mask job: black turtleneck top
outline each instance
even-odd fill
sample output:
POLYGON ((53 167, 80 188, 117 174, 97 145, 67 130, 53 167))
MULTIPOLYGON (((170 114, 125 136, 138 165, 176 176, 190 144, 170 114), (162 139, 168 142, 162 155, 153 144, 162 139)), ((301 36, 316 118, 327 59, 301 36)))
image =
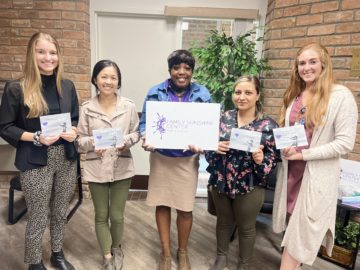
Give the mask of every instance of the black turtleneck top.
MULTIPOLYGON (((56 79, 56 75, 54 74, 52 75, 41 75, 43 90, 42 94, 43 94, 45 101, 47 102, 49 111, 48 114, 57 114, 61 113, 60 105, 59 100, 59 95, 57 90, 56 79)), ((61 138, 53 144, 53 146, 63 144, 64 142, 62 138, 61 138)))
POLYGON ((59 101, 59 97, 56 84, 56 75, 54 74, 52 75, 41 75, 42 84, 43 88, 43 94, 44 98, 48 105, 49 110, 49 114, 56 114, 61 113, 61 111, 59 101))

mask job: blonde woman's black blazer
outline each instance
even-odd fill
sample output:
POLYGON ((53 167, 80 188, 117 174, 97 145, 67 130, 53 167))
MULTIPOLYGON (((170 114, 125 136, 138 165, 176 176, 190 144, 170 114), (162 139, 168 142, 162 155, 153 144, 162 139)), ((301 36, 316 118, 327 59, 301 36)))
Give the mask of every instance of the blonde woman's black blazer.
MULTIPOLYGON (((23 93, 19 81, 15 80, 6 83, 0 106, 0 136, 11 145, 16 148, 15 166, 21 171, 24 171, 45 166, 47 163, 47 146, 43 146, 39 147, 34 145, 33 142, 27 142, 19 140, 24 131, 33 132, 41 130, 39 117, 35 118, 27 118, 26 116, 30 109, 24 105, 23 93)), ((77 126, 79 115, 79 105, 75 87, 72 81, 64 79, 62 82, 62 95, 59 99, 61 113, 70 112, 73 126, 77 126)), ((77 154, 74 144, 64 141, 64 145, 67 159, 74 160, 77 158, 77 154)))

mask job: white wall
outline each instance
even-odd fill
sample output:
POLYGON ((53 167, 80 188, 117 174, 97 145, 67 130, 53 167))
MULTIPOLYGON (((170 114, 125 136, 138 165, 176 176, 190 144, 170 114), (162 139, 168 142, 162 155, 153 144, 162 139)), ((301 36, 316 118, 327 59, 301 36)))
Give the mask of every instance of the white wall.
MULTIPOLYGON (((215 0, 130 0, 90 0, 90 17, 91 57, 92 67, 98 60, 106 58, 116 61, 122 71, 123 77, 121 95, 133 99, 139 112, 142 108, 142 103, 147 92, 150 87, 166 79, 168 75, 166 58, 172 51, 181 47, 181 31, 180 22, 175 18, 171 18, 163 16, 165 6, 201 7, 255 9, 259 10, 258 25, 264 25, 267 7, 267 0, 215 0)), ((132 150, 134 155, 136 174, 147 175, 149 169, 148 155, 141 148, 139 143, 132 150)))
MULTIPOLYGON (((90 13, 91 59, 93 65, 103 57, 110 57, 115 60, 118 58, 121 62, 117 63, 122 66, 124 62, 128 66, 129 59, 119 58, 119 54, 126 54, 135 61, 138 61, 135 48, 124 53, 124 49, 127 50, 129 46, 123 46, 125 41, 120 33, 119 25, 127 19, 127 23, 129 27, 131 23, 130 17, 134 22, 147 19, 154 18, 166 20, 169 24, 175 23, 173 18, 165 18, 163 14, 166 5, 171 6, 207 7, 222 8, 255 9, 259 10, 259 15, 258 22, 259 26, 264 26, 265 22, 267 7, 267 0, 253 0, 251 1, 245 0, 150 0, 90 0, 90 13), (104 39, 104 35, 112 36, 111 44, 105 45, 110 40, 104 39), (111 19, 119 23, 111 25, 111 19), (116 51, 111 47, 118 46, 116 51), (105 34, 102 32, 106 30, 105 34), (103 24, 108 23, 106 26, 103 24)), ((161 67, 166 68, 166 58, 162 56, 167 55, 172 51, 168 50, 159 55, 155 51, 156 63, 150 63, 153 55, 149 55, 149 60, 142 59, 144 65, 148 65, 154 68, 157 64, 162 63, 161 67)), ((140 84, 149 82, 146 89, 156 82, 155 78, 167 75, 167 70, 163 70, 159 69, 159 76, 148 76, 152 79, 143 78, 145 74, 138 73, 137 75, 140 84)), ((181 45, 180 34, 180 26, 178 25, 168 29, 167 36, 171 30, 178 32, 174 33, 172 44, 167 47, 170 48, 178 49, 181 45)), ((124 93, 129 92, 131 98, 135 99, 135 102, 139 107, 138 96, 134 97, 133 91, 137 91, 140 96, 147 92, 143 89, 130 90, 124 88, 124 93)), ((150 35, 154 31, 153 26, 150 22, 147 27, 145 34, 150 35)), ((133 31, 134 36, 141 34, 128 27, 128 31, 133 31)), ((124 87, 126 88, 126 83, 129 78, 124 75, 124 87)), ((145 43, 142 49, 147 50, 151 53, 145 43)), ((164 41, 169 42, 168 37, 163 37, 164 41)), ((138 67, 138 63, 131 64, 138 67)), ((257 49, 261 52, 261 46, 257 49)), ((137 68, 136 71, 144 71, 137 68)), ((127 75, 133 77, 132 73, 127 75)), ((138 29, 135 25, 133 29, 138 29)), ((262 36, 261 29, 259 35, 262 36)))

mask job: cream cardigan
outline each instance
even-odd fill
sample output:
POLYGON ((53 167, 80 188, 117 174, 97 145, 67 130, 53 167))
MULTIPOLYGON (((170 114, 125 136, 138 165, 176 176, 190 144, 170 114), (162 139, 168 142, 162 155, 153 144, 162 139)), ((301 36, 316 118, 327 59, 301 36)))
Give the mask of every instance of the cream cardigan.
MULTIPOLYGON (((330 255, 333 247, 338 187, 340 170, 339 160, 342 155, 351 151, 355 142, 358 114, 357 105, 351 91, 342 85, 334 85, 330 98, 327 112, 324 118, 324 125, 314 129, 311 143, 309 149, 302 150, 303 158, 307 161, 297 201, 292 216, 286 225, 287 207, 287 185, 288 163, 285 159, 278 166, 277 183, 275 192, 273 216, 273 230, 278 234, 286 229, 284 237, 281 245, 286 247, 290 255, 300 262, 312 265, 322 243, 330 255)), ((286 111, 285 124, 288 127, 291 104, 286 111)))

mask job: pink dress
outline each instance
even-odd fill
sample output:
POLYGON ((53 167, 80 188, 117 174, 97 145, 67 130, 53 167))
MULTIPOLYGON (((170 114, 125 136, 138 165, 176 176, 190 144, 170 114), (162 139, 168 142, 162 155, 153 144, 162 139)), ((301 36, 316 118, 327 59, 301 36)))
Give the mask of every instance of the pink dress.
MULTIPOLYGON (((291 215, 295 206, 298 195, 300 188, 306 164, 306 161, 300 160, 295 160, 293 161, 288 161, 288 171, 287 194, 287 213, 291 215)), ((291 127, 296 124, 304 124, 306 107, 303 106, 302 101, 302 94, 295 99, 295 100, 291 109, 290 113, 290 117, 289 121, 291 127)), ((313 129, 305 128, 305 130, 308 142, 308 145, 310 145, 312 136, 313 129)), ((308 148, 308 146, 303 146, 301 147, 296 147, 296 149, 299 153, 302 149, 308 148)))

